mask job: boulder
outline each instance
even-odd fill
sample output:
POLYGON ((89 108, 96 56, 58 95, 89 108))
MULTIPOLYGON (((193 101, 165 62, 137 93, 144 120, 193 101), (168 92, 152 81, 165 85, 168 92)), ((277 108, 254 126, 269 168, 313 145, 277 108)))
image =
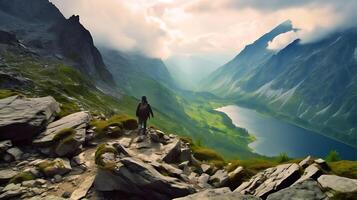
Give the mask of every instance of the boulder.
POLYGON ((31 141, 33 137, 40 133, 40 132, 46 128, 47 124, 54 120, 55 116, 59 113, 60 110, 59 105, 53 97, 31 98, 27 98, 19 96, 13 96, 4 99, 0 99, 0 140, 10 140, 14 142, 27 141, 31 141))
POLYGON ((299 166, 304 169, 313 163, 314 163, 314 159, 310 156, 307 157, 299 163, 299 166))
POLYGON ((94 183, 94 187, 99 191, 118 191, 136 196, 147 199, 170 199, 185 196, 194 192, 195 190, 189 185, 177 179, 160 174, 154 167, 139 160, 129 157, 120 159, 120 160, 113 169, 107 169, 99 168, 94 183))
POLYGON ((248 195, 243 195, 238 192, 231 192, 229 188, 225 187, 225 188, 212 189, 208 189, 201 192, 197 193, 184 197, 173 199, 176 200, 262 200, 259 198, 254 196, 248 195))
POLYGON ((175 141, 166 145, 165 144, 163 156, 162 160, 167 163, 175 163, 179 161, 179 159, 178 161, 181 151, 181 141, 177 139, 175 141))
POLYGON ((241 184, 243 176, 244 171, 243 167, 239 166, 236 169, 229 173, 228 174, 228 181, 227 186, 231 187, 229 188, 233 190, 235 189, 241 184))
POLYGON ((317 164, 313 164, 309 166, 308 166, 304 171, 303 175, 294 183, 297 183, 302 182, 308 179, 312 179, 317 180, 317 179, 322 173, 322 172, 317 164))
POLYGON ((12 178, 16 175, 17 175, 18 172, 11 169, 2 169, 4 170, 0 170, 0 184, 5 183, 6 183, 12 178))
POLYGON ((192 153, 190 148, 188 147, 183 147, 185 148, 181 148, 180 155, 180 159, 179 157, 180 162, 184 162, 187 161, 191 162, 191 157, 192 153))
POLYGON ((4 153, 7 150, 12 147, 12 143, 11 140, 7 140, 3 141, 0 141, 0 154, 4 153))
POLYGON ((75 134, 73 138, 76 141, 80 144, 83 144, 85 140, 86 129, 91 119, 90 113, 83 111, 71 114, 56 121, 51 123, 47 126, 47 129, 38 136, 33 142, 33 144, 40 146, 48 146, 53 145, 55 139, 57 134, 66 129, 71 129, 75 130, 75 134))
POLYGON ((318 164, 322 169, 329 169, 329 167, 326 162, 326 161, 320 158, 315 160, 314 159, 314 163, 318 164))
POLYGON ((206 164, 202 163, 204 164, 201 164, 201 168, 204 173, 210 173, 208 172, 212 169, 211 165, 206 164))
POLYGON ((299 172, 299 165, 294 163, 292 164, 287 164, 279 165, 275 167, 269 168, 259 173, 254 176, 248 181, 241 184, 235 191, 239 192, 243 194, 252 194, 260 197, 264 199, 270 194, 277 191, 287 187, 293 184, 300 177, 299 172))
POLYGON ((37 165, 42 173, 44 174, 48 177, 52 177, 56 175, 63 175, 71 171, 72 167, 71 169, 70 161, 67 159, 56 158, 55 160, 44 160, 38 163, 37 165))
POLYGON ((20 160, 23 154, 23 153, 19 148, 15 147, 9 149, 5 152, 8 154, 12 156, 13 160, 20 160))
POLYGON ((327 199, 327 197, 321 189, 317 182, 311 179, 306 180, 298 183, 290 187, 281 190, 272 194, 270 194, 267 198, 267 200, 276 200, 293 199, 314 200, 322 200, 327 199))
POLYGON ((211 175, 209 182, 216 187, 221 187, 225 185, 226 185, 227 182, 229 177, 228 178, 228 174, 225 170, 221 169, 222 170, 218 170, 212 177, 211 175))
POLYGON ((334 175, 322 175, 318 178, 318 182, 324 189, 331 190, 341 193, 348 193, 357 192, 357 179, 352 179, 338 176, 334 175))
POLYGON ((210 178, 211 177, 207 174, 203 173, 198 179, 197 182, 198 186, 202 188, 211 188, 211 185, 208 184, 208 182, 210 178))

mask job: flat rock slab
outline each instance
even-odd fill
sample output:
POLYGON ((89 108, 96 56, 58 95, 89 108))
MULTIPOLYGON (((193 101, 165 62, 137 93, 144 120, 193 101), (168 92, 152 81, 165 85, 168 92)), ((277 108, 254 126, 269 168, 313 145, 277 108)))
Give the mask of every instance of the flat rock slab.
POLYGON ((7 182, 16 175, 17 175, 18 172, 10 169, 6 169, 4 170, 0 170, 0 183, 4 183, 7 182))
POLYGON ((76 131, 75 139, 83 143, 85 139, 86 128, 90 122, 91 118, 90 114, 87 112, 82 111, 82 112, 73 113, 58 120, 49 124, 46 130, 39 135, 33 142, 36 145, 44 146, 52 144, 53 138, 54 140, 55 135, 64 129, 75 129, 76 131))
POLYGON ((300 168, 298 164, 292 163, 294 164, 285 164, 275 167, 267 169, 259 173, 254 176, 247 182, 242 183, 235 191, 239 192, 243 194, 251 194, 260 197, 264 199, 270 194, 274 192, 287 187, 293 184, 299 177, 299 170, 300 168))
POLYGON ((88 191, 91 187, 94 181, 95 177, 96 176, 89 176, 89 177, 85 179, 71 195, 70 199, 73 200, 78 200, 86 196, 86 195, 88 191))
POLYGON ((35 136, 45 129, 48 123, 50 123, 60 111, 59 103, 52 97, 32 98, 27 98, 19 96, 13 96, 0 100, 0 140, 11 140, 15 142, 19 141, 30 140, 35 136))
POLYGON ((231 192, 231 190, 227 187, 223 188, 213 189, 208 189, 201 192, 197 193, 184 197, 173 199, 176 200, 261 200, 261 198, 249 195, 243 195, 238 192, 231 192))
POLYGON ((267 200, 278 200, 291 199, 312 200, 322 200, 327 198, 327 197, 324 192, 323 193, 317 182, 311 179, 309 179, 302 182, 295 184, 295 185, 279 191, 268 196, 267 200))
POLYGON ((318 178, 318 181, 323 188, 332 190, 343 193, 348 193, 357 192, 357 179, 351 179, 334 175, 323 175, 318 178))

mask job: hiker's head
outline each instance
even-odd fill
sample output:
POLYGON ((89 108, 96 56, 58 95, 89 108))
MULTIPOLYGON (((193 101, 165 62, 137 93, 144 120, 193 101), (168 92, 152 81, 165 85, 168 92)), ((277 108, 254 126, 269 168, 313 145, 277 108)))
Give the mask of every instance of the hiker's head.
POLYGON ((146 96, 142 96, 141 100, 143 103, 147 103, 147 99, 146 96))

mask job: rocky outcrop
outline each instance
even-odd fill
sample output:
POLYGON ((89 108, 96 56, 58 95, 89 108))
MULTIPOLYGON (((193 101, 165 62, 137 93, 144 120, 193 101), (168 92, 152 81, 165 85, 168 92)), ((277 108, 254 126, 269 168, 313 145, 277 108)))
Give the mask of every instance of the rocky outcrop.
POLYGON ((270 194, 277 191, 287 187, 293 184, 299 177, 299 165, 295 164, 284 164, 276 167, 270 168, 263 171, 254 176, 247 182, 242 183, 235 191, 240 192, 243 194, 251 194, 262 198, 266 198, 270 194))
POLYGON ((284 189, 281 190, 268 196, 267 200, 275 200, 294 199, 313 200, 322 200, 327 199, 327 197, 325 193, 324 193, 319 185, 316 181, 309 179, 306 180, 295 185, 291 187, 284 189))
POLYGON ((194 192, 194 189, 189 185, 179 181, 179 180, 174 178, 165 176, 159 173, 155 168, 150 165, 145 163, 140 160, 128 157, 127 158, 123 158, 116 164, 115 169, 111 170, 103 169, 99 169, 94 183, 95 188, 100 191, 120 191, 124 193, 128 193, 133 195, 142 197, 144 199, 171 199, 177 197, 184 196, 194 192))
POLYGON ((53 121, 60 109, 58 104, 53 97, 31 98, 27 98, 19 96, 14 96, 7 98, 0 100, 0 140, 12 140, 13 142, 28 141, 45 129, 49 122, 53 121))
POLYGON ((327 190, 332 190, 341 193, 348 193, 357 192, 357 180, 355 179, 351 179, 334 175, 323 175, 318 178, 318 182, 323 188, 327 190))
POLYGON ((312 179, 316 180, 322 173, 322 172, 317 164, 313 164, 309 166, 304 170, 304 171, 303 175, 295 182, 297 183, 302 182, 308 179, 312 179))
POLYGON ((43 152, 50 155, 54 153, 59 156, 63 156, 74 155, 85 141, 86 135, 86 129, 89 124, 91 117, 88 112, 78 112, 69 115, 49 124, 46 130, 39 135, 33 142, 34 145, 44 148, 44 147, 51 148, 51 150, 43 152))
POLYGON ((208 189, 198 193, 190 195, 185 197, 173 199, 176 200, 260 200, 260 198, 250 195, 243 195, 238 192, 230 192, 232 191, 228 188, 227 187, 223 188, 213 189, 208 189))

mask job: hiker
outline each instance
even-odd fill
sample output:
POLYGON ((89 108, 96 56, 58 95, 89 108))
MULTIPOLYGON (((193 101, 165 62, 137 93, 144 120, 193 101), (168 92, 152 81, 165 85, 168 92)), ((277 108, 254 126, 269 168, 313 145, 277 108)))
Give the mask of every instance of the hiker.
POLYGON ((143 130, 143 134, 147 133, 146 132, 146 125, 147 121, 150 117, 151 114, 151 117, 154 117, 154 115, 150 105, 147 100, 146 96, 142 96, 141 102, 138 104, 136 112, 136 116, 138 117, 139 125, 140 130, 143 130))

